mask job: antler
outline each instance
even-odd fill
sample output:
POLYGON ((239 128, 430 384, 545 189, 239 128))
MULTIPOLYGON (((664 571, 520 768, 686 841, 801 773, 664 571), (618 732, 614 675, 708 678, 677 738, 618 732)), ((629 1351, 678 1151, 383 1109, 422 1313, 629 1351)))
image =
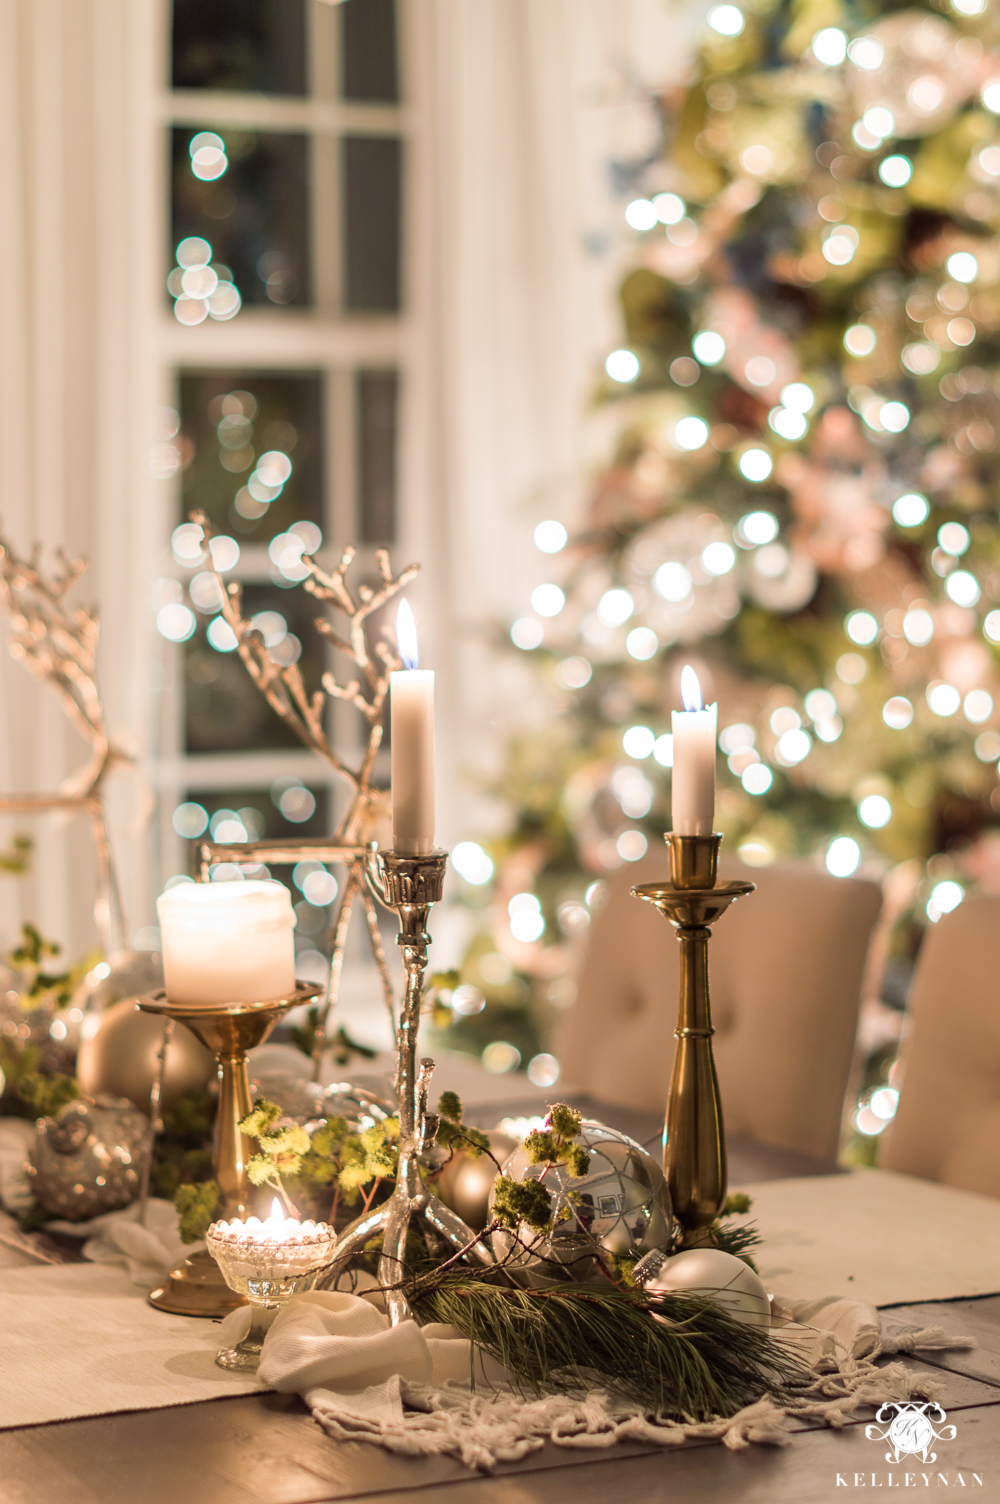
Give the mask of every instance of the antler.
MULTIPOLYGON (((323 616, 315 620, 316 629, 353 662, 359 675, 343 685, 330 670, 322 674, 322 689, 309 695, 297 664, 282 666, 273 661, 260 633, 243 614, 242 587, 237 583, 225 584, 208 548, 209 565, 219 584, 222 615, 235 634, 238 652, 253 681, 278 716, 352 788, 352 800, 333 838, 347 844, 356 843, 365 813, 376 795, 370 781, 383 732, 382 715, 392 673, 402 662, 386 641, 368 642, 370 616, 414 579, 420 566, 412 565, 393 577, 388 551, 380 548, 376 556, 383 584, 376 590, 362 583, 353 594, 345 577, 357 553, 353 545, 346 546, 333 573, 326 572, 307 554, 301 560, 310 573, 303 583, 309 593, 344 613, 349 622, 346 638, 323 616), (368 729, 366 748, 359 767, 351 768, 336 752, 324 728, 327 697, 352 704, 366 720, 368 729)), ((202 527, 208 544, 213 534, 205 513, 195 510, 190 519, 202 527)))
POLYGON ((39 680, 53 685, 71 722, 92 750, 88 763, 64 783, 62 790, 67 796, 85 798, 95 793, 113 760, 128 760, 125 753, 111 745, 105 726, 104 710, 98 686, 96 660, 100 629, 95 609, 68 607, 64 598, 86 569, 86 560, 69 558, 61 548, 57 552, 57 567, 47 578, 41 568, 41 548, 36 544, 29 559, 20 559, 6 540, 0 537, 0 606, 10 619, 10 652, 39 680))

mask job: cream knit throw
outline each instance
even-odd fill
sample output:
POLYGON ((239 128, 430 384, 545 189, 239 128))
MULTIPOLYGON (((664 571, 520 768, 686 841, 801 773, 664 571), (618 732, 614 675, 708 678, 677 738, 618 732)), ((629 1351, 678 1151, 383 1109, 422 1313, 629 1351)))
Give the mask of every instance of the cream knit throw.
MULTIPOLYGON (((894 1331, 883 1329, 876 1309, 844 1298, 778 1302, 790 1319, 773 1339, 793 1345, 810 1369, 812 1381, 786 1406, 765 1397, 726 1419, 684 1423, 654 1415, 596 1388, 583 1397, 553 1393, 533 1400, 515 1393, 504 1370, 478 1352, 451 1327, 407 1322, 391 1329, 385 1316, 369 1300, 342 1292, 312 1291, 294 1298, 277 1316, 264 1346, 258 1378, 278 1391, 301 1393, 318 1423, 336 1440, 364 1440, 406 1456, 449 1455, 484 1473, 500 1463, 519 1460, 550 1441, 561 1447, 605 1449, 625 1439, 670 1448, 693 1438, 719 1441, 735 1451, 753 1443, 788 1444, 790 1419, 812 1418, 840 1427, 860 1406, 935 1396, 941 1385, 895 1362, 879 1367, 874 1360, 887 1353, 972 1346, 969 1338, 947 1338, 939 1328, 894 1331)), ((220 1335, 227 1344, 239 1340, 249 1323, 245 1308, 226 1318, 220 1335)))

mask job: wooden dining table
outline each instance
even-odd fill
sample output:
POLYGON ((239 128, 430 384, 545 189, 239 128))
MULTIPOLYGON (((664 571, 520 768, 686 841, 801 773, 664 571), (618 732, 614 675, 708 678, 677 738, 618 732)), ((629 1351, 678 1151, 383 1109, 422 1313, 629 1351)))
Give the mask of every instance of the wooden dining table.
MULTIPOLYGON (((1000 1294, 892 1308, 893 1321, 972 1336, 975 1347, 892 1359, 940 1383, 939 1401, 957 1435, 936 1445, 934 1463, 904 1457, 897 1466, 886 1462, 886 1444, 865 1436, 875 1412, 862 1411, 839 1430, 809 1421, 791 1421, 788 1446, 754 1445, 739 1451, 699 1440, 668 1448, 622 1442, 602 1451, 569 1449, 548 1443, 518 1463, 500 1464, 491 1475, 475 1474, 454 1458, 399 1456, 362 1441, 334 1442, 318 1427, 300 1397, 265 1393, 15 1428, 0 1433, 0 1504, 320 1504, 366 1500, 402 1504, 641 1504, 650 1501, 758 1504, 802 1504, 848 1497, 863 1487, 910 1487, 1000 1502, 1000 1294)), ((732 1185, 840 1173, 836 1165, 732 1136, 728 1142, 732 1185)), ((648 1114, 576 1101, 578 1106, 654 1148, 660 1125, 648 1114)), ((503 1114, 537 1111, 537 1105, 510 1102, 477 1111, 478 1122, 489 1127, 503 1114)))

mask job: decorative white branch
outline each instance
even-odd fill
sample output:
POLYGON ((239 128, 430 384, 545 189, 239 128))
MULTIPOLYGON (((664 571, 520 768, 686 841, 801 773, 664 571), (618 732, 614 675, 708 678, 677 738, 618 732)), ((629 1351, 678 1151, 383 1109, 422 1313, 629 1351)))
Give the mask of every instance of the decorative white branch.
POLYGON ((10 656, 23 663, 36 679, 50 684, 59 696, 68 718, 91 749, 87 763, 64 782, 59 791, 67 797, 85 799, 97 793, 111 763, 132 761, 130 755, 110 742, 97 677, 99 622, 94 608, 70 607, 65 599, 88 565, 86 560, 69 558, 61 548, 56 552, 57 565, 48 576, 41 567, 41 548, 36 544, 29 559, 20 558, 6 540, 0 535, 0 607, 10 624, 10 656))
MULTIPOLYGON (((414 563, 393 576, 388 550, 378 549, 376 557, 382 583, 375 589, 363 583, 352 589, 346 578, 358 550, 352 545, 346 546, 334 571, 326 571, 311 557, 304 554, 301 562, 310 573, 302 583, 307 592, 348 619, 345 632, 325 617, 315 619, 316 630, 353 664, 356 674, 343 683, 332 670, 322 673, 321 689, 308 693, 298 664, 281 666, 273 660, 259 631, 244 614, 242 587, 237 582, 225 583, 207 547, 209 565, 218 582, 223 617, 235 635, 238 652, 255 686, 278 716, 349 785, 351 796, 347 809, 331 840, 350 846, 361 840, 385 794, 370 784, 383 733, 382 717, 392 672, 402 663, 389 641, 372 639, 372 616, 412 581, 420 567, 414 563), (353 706, 365 720, 367 733, 364 753, 357 767, 350 766, 335 750, 326 728, 329 701, 339 701, 353 706)), ((207 546, 213 533, 205 513, 195 510, 190 519, 203 529, 207 546)))

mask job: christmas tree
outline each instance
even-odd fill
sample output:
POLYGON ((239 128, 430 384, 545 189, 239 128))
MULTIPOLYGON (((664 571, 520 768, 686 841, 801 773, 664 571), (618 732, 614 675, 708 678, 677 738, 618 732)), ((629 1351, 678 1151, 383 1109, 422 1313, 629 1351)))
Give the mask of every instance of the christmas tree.
MULTIPOLYGON (((598 420, 611 434, 585 517, 540 520, 535 541, 553 565, 509 635, 552 690, 552 721, 514 741, 501 791, 519 812, 510 841, 497 851, 500 897, 514 900, 492 937, 536 1002, 551 995, 568 942, 586 926, 588 884, 641 854, 669 827, 670 720, 684 663, 693 662, 720 715, 719 829, 750 864, 788 855, 817 859, 841 877, 863 869, 885 878, 898 925, 882 998, 898 1006, 920 929, 962 900, 965 882, 989 880, 1000 808, 997 655, 1000 638, 1000 238, 1000 13, 985 0, 952 0, 952 8, 753 3, 715 5, 687 87, 658 101, 665 124, 662 156, 638 167, 625 217, 634 234, 634 265, 621 286, 625 339, 608 358, 598 420)), ((470 847, 469 876, 485 870, 470 847)))
MULTIPOLYGON (((921 928, 961 901, 964 883, 992 878, 1000 813, 997 651, 1000 634, 1000 525, 997 514, 1000 437, 1000 170, 1000 14, 983 0, 952 0, 952 9, 843 8, 829 0, 774 6, 715 5, 689 85, 657 102, 666 121, 662 156, 639 167, 626 218, 635 235, 635 264, 621 287, 624 346, 608 355, 601 422, 612 429, 608 463, 595 480, 586 517, 541 521, 534 538, 553 568, 509 634, 553 690, 552 721, 513 743, 502 790, 520 814, 499 866, 502 892, 522 886, 494 937, 539 998, 550 995, 567 936, 586 927, 588 882, 642 855, 669 825, 670 716, 684 663, 693 662, 720 714, 719 828, 748 863, 811 856, 842 877, 864 870, 883 877, 896 930, 880 996, 899 1007, 921 928)), ((874 1053, 868 1089, 885 1079, 895 1032, 883 1011, 868 1020, 874 1053)), ((862 1128, 879 1122, 862 1103, 862 1128)))

